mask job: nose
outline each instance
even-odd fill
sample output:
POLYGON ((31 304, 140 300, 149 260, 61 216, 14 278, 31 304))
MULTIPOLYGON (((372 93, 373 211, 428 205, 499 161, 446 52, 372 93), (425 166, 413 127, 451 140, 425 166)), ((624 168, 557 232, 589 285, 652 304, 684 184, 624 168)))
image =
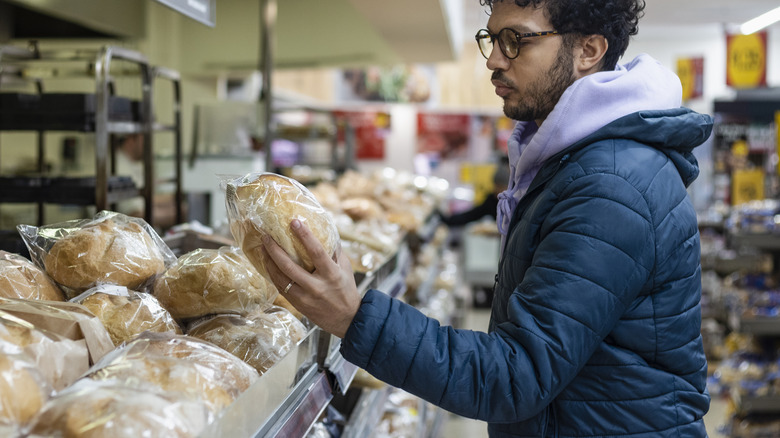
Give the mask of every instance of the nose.
POLYGON ((492 71, 499 70, 505 70, 508 68, 510 60, 505 57, 498 46, 494 46, 487 60, 486 65, 488 69, 492 71))

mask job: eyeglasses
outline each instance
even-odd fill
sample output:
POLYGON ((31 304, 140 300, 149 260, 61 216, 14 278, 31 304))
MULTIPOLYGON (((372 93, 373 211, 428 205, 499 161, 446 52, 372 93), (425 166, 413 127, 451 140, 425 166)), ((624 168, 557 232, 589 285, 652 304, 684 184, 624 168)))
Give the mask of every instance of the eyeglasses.
POLYGON ((541 37, 553 35, 560 35, 559 31, 547 31, 523 33, 519 33, 512 29, 508 28, 504 28, 496 34, 492 34, 486 29, 479 30, 475 36, 476 41, 483 56, 487 59, 490 57, 495 44, 495 40, 498 39, 498 44, 502 53, 506 58, 511 60, 518 57, 522 38, 541 37))

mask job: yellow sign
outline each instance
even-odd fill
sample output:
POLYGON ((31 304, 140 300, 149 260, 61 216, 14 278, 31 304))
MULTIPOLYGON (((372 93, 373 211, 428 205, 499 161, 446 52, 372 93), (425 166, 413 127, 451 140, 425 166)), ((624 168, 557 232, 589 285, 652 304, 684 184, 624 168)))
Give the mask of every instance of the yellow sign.
POLYGON ((727 35, 727 85, 738 88, 750 88, 766 86, 767 36, 766 32, 760 32, 748 35, 727 35))
POLYGON ((741 204, 754 200, 764 200, 764 186, 765 176, 763 170, 758 170, 735 170, 732 175, 732 195, 731 204, 735 206, 741 204))
POLYGON ((677 63, 677 74, 681 82, 682 88, 682 98, 684 101, 703 96, 703 58, 699 57, 697 58, 678 58, 677 63))
POLYGON ((496 170, 496 165, 492 164, 463 164, 461 168, 461 181, 466 184, 472 184, 475 192, 474 201, 474 205, 479 205, 484 201, 488 194, 494 190, 493 177, 496 170))
MULTIPOLYGON (((776 149, 779 156, 780 156, 780 111, 775 111, 775 115, 776 137, 777 149, 776 149)), ((780 161, 778 164, 778 174, 780 174, 780 161)))

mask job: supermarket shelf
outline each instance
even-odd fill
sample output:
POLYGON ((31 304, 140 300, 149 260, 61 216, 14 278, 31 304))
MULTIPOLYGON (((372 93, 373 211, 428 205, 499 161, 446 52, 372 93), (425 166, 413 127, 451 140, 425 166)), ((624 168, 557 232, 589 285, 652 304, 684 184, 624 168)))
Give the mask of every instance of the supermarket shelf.
MULTIPOLYGON (((44 203, 68 205, 94 205, 96 196, 95 191, 96 181, 94 177, 73 178, 57 177, 53 178, 45 177, 0 177, 0 203, 44 203)), ((108 204, 139 196, 140 192, 130 177, 117 176, 109 178, 108 185, 108 204)))
POLYGON ((743 414, 780 414, 780 395, 764 396, 743 396, 738 393, 738 391, 735 391, 733 397, 736 406, 739 412, 743 414))
POLYGON ((388 386, 382 389, 372 390, 364 390, 342 434, 342 438, 361 438, 371 436, 384 411, 385 405, 392 388, 388 386))
POLYGON ((751 247, 767 251, 780 251, 780 234, 766 233, 734 233, 730 235, 731 242, 736 246, 740 246, 751 247))
POLYGON ((199 437, 206 438, 221 436, 240 437, 267 437, 276 436, 297 438, 305 437, 307 432, 325 409, 332 398, 332 391, 325 373, 321 371, 315 360, 320 330, 313 328, 297 347, 265 373, 223 412, 221 416, 201 433, 199 437))
POLYGON ((739 319, 737 330, 743 333, 768 336, 780 336, 780 318, 772 317, 743 317, 739 319))

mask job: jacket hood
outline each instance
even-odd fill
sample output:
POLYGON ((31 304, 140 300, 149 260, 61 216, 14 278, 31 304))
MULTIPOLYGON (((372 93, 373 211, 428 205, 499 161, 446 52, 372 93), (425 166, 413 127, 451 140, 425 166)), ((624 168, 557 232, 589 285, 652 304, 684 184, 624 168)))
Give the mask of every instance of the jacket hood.
POLYGON ((615 70, 591 74, 575 81, 563 94, 553 110, 538 129, 534 122, 518 122, 508 142, 508 149, 511 176, 508 189, 499 196, 498 228, 505 235, 512 212, 542 165, 548 159, 620 118, 641 111, 649 111, 679 108, 681 104, 682 89, 678 76, 648 55, 643 54, 624 65, 617 66, 615 70))

